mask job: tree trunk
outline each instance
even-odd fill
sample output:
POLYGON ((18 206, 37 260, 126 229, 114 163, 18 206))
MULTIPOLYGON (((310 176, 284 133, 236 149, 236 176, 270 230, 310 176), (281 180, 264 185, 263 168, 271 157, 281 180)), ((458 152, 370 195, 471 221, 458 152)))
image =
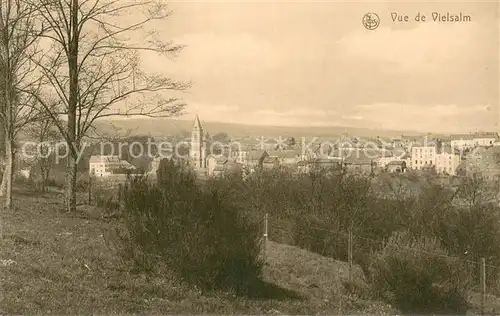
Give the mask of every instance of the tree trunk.
MULTIPOLYGON (((14 136, 13 129, 13 109, 12 109, 14 97, 13 98, 14 90, 11 83, 13 78, 9 62, 7 59, 7 63, 3 64, 3 92, 3 100, 4 104, 3 115, 3 123, 5 151, 5 167, 2 181, 2 185, 0 188, 0 192, 4 197, 4 206, 7 210, 11 208, 12 200, 11 192, 12 194, 13 166, 13 140, 14 136)), ((8 55, 9 49, 6 34, 3 34, 2 48, 8 55)), ((5 25, 2 31, 6 32, 5 25)))
MULTIPOLYGON (((41 154, 39 158, 40 179, 41 183, 40 183, 42 192, 47 192, 48 183, 48 179, 50 166, 50 161, 51 157, 50 148, 46 147, 47 146, 42 146, 41 148, 40 146, 41 154)), ((44 138, 45 129, 42 128, 42 136, 39 140, 40 145, 41 143, 42 145, 45 139, 44 138)))
POLYGON ((77 162, 75 156, 70 153, 68 156, 67 163, 66 181, 65 188, 65 207, 68 212, 76 212, 76 190, 77 168, 77 162))
MULTIPOLYGON (((12 186, 14 171, 14 165, 15 157, 13 136, 10 130, 10 125, 8 122, 4 128, 5 165, 0 186, 0 197, 4 197, 4 208, 10 209, 12 205, 12 186)), ((10 114, 10 110, 7 110, 7 114, 11 115, 10 114)))
POLYGON ((5 156, 4 166, 3 164, 2 180, 0 186, 0 197, 1 197, 5 196, 6 188, 6 178, 4 177, 5 173, 6 166, 7 162, 7 158, 5 156))
POLYGON ((12 143, 10 137, 6 135, 5 140, 5 149, 6 153, 5 158, 5 167, 2 182, 1 188, 1 193, 4 198, 4 204, 5 208, 10 209, 12 205, 12 191, 13 169, 13 164, 12 143))
POLYGON ((50 172, 50 168, 52 167, 48 166, 45 174, 45 180, 44 185, 47 192, 48 190, 49 184, 50 172))
POLYGON ((65 195, 65 205, 68 212, 76 212, 76 187, 78 147, 77 141, 77 123, 76 119, 77 115, 78 99, 78 67, 79 36, 78 25, 79 7, 78 0, 72 0, 71 4, 71 24, 71 38, 69 42, 68 64, 69 78, 69 91, 68 110, 67 133, 66 139, 69 151, 68 153, 65 195))
POLYGON ((48 162, 46 161, 42 161, 41 176, 41 186, 42 192, 47 192, 48 182, 49 173, 49 169, 48 162))
MULTIPOLYGON (((8 162, 8 155, 5 155, 5 158, 3 167, 2 180, 0 186, 0 197, 4 197, 6 193, 7 183, 6 185, 7 179, 8 178, 3 176, 6 174, 6 170, 8 162)), ((13 174, 14 167, 13 169, 13 163, 12 163, 11 171, 12 175, 13 174)), ((4 147, 8 147, 6 145, 4 144, 4 147)), ((4 138, 4 142, 5 144, 5 139, 4 138)))

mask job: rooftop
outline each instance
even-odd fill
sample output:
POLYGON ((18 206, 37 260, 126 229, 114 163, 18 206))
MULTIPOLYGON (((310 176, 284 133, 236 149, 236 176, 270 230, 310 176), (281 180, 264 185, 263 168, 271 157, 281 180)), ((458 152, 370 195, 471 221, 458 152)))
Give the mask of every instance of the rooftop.
POLYGON ((224 154, 216 155, 215 155, 212 154, 207 156, 207 159, 215 159, 216 163, 223 163, 227 161, 228 159, 224 154))
POLYGON ((248 152, 246 157, 247 157, 248 160, 258 160, 262 158, 263 156, 267 156, 268 155, 267 151, 263 150, 253 150, 248 152))
POLYGON ((270 164, 274 164, 279 162, 278 159, 279 158, 273 157, 265 157, 263 161, 263 163, 270 164))
POLYGON ((350 161, 359 160, 371 161, 377 159, 381 157, 389 157, 393 156, 392 151, 385 150, 381 150, 377 148, 365 148, 361 149, 341 150, 335 150, 330 153, 330 157, 334 157, 343 158, 350 161))
POLYGON ((394 160, 396 161, 391 161, 386 165, 391 165, 400 166, 407 163, 403 162, 405 161, 400 161, 394 160))
POLYGON ((452 140, 470 140, 474 139, 473 135, 469 134, 453 134, 455 135, 451 135, 450 138, 452 140))
POLYGON ((297 156, 301 156, 302 154, 303 153, 301 149, 295 149, 291 150, 282 150, 268 151, 268 153, 270 157, 285 158, 296 158, 297 156))
POLYGON ((476 138, 483 138, 481 137, 488 138, 493 138, 498 139, 499 137, 498 133, 494 132, 478 132, 473 134, 473 136, 476 138))
POLYGON ((89 163, 117 163, 121 161, 119 156, 113 155, 94 155, 96 156, 91 156, 89 160, 89 163))
POLYGON ((451 140, 470 140, 480 138, 491 138, 498 139, 499 137, 498 133, 494 132, 476 132, 478 133, 460 134, 454 134, 450 136, 451 140))

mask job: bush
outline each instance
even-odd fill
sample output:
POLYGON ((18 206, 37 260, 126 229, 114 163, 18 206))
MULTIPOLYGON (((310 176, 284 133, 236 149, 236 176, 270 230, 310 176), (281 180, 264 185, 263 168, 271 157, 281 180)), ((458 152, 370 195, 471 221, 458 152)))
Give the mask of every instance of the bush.
POLYGON ((31 178, 27 178, 24 176, 18 173, 14 173, 12 179, 12 183, 15 184, 25 187, 33 188, 34 184, 34 183, 31 178))
POLYGON ((64 188, 64 182, 59 181, 55 178, 49 178, 47 181, 47 186, 49 187, 53 187, 61 189, 64 188))
POLYGON ((214 289, 221 288, 233 290, 240 294, 250 294, 253 285, 258 285, 263 264, 260 258, 260 242, 261 232, 258 225, 229 196, 232 192, 231 187, 223 180, 214 180, 208 185, 202 187, 198 186, 194 174, 169 160, 163 160, 160 165, 156 184, 141 176, 129 179, 124 188, 124 217, 129 236, 130 246, 139 250, 133 259, 140 268, 153 269, 162 262, 185 280, 206 289, 214 289))
POLYGON ((433 314, 464 314, 467 310, 467 305, 465 289, 468 281, 464 275, 462 265, 459 261, 450 259, 435 239, 422 238, 417 240, 411 237, 408 231, 394 233, 382 250, 372 255, 372 262, 370 279, 374 291, 389 303, 400 309, 404 313, 433 314))
POLYGON ((89 182, 89 176, 86 174, 80 174, 77 176, 76 187, 77 191, 82 192, 88 192, 90 183, 89 182))
POLYGON ((308 216, 306 217, 297 217, 293 232, 294 232, 294 245, 300 248, 306 249, 313 252, 336 259, 336 260, 347 261, 348 237, 348 232, 338 230, 330 224, 324 222, 312 216, 308 216))
POLYGON ((119 203, 117 195, 117 191, 116 193, 115 190, 107 190, 102 188, 98 188, 93 191, 92 196, 92 200, 94 204, 95 205, 102 208, 107 211, 111 212, 119 210, 119 203))
MULTIPOLYGON (((47 186, 62 189, 66 186, 66 171, 56 170, 51 170, 49 177, 47 180, 47 186)), ((77 177, 76 186, 77 191, 82 192, 87 192, 89 184, 89 178, 88 174, 81 172, 83 173, 78 173, 77 177)))
POLYGON ((110 213, 120 210, 120 185, 112 182, 99 181, 101 180, 94 178, 91 180, 92 185, 91 200, 92 204, 98 207, 102 208, 110 213))
POLYGON ((64 171, 54 170, 51 174, 48 181, 48 185, 51 186, 59 188, 64 188, 65 184, 65 182, 66 172, 64 171))

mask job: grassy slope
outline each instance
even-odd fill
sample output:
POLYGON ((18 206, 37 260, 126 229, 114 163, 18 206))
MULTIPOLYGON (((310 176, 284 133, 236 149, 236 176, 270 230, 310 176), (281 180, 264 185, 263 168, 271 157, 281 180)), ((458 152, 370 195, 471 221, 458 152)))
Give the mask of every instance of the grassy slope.
POLYGON ((2 215, 3 233, 0 256, 0 260, 14 259, 15 263, 5 266, 0 263, 0 276, 2 299, 0 306, 0 313, 17 314, 60 314, 173 313, 226 313, 266 314, 283 313, 296 314, 395 313, 382 304, 365 301, 344 292, 342 284, 347 268, 345 264, 293 247, 269 242, 266 265, 264 273, 266 281, 274 288, 274 298, 262 299, 235 297, 226 293, 202 293, 181 283, 166 272, 160 276, 149 277, 133 272, 130 267, 122 262, 105 240, 111 230, 120 224, 113 220, 107 221, 101 220, 97 209, 91 209, 76 215, 61 212, 60 198, 53 193, 35 197, 27 192, 17 191, 15 195, 15 209, 2 215))

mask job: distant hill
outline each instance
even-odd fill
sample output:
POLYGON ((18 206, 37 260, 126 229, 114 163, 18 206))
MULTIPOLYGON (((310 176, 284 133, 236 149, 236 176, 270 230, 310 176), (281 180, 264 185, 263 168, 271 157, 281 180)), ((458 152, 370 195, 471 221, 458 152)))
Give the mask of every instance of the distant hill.
MULTIPOLYGON (((400 131, 369 129, 365 128, 335 126, 313 127, 297 127, 275 126, 247 125, 229 123, 206 121, 202 121, 204 131, 212 135, 219 132, 225 132, 232 137, 258 137, 262 136, 267 137, 279 137, 277 136, 301 138, 302 137, 333 137, 345 134, 364 137, 369 136, 392 137, 397 137, 403 134, 409 134, 413 135, 424 134, 413 131, 400 131)), ((165 119, 132 119, 114 119, 106 121, 100 121, 96 123, 97 130, 104 134, 112 134, 118 131, 122 133, 126 131, 130 131, 132 135, 150 135, 153 137, 160 137, 173 135, 177 135, 183 132, 190 132, 193 125, 193 120, 165 119)))

